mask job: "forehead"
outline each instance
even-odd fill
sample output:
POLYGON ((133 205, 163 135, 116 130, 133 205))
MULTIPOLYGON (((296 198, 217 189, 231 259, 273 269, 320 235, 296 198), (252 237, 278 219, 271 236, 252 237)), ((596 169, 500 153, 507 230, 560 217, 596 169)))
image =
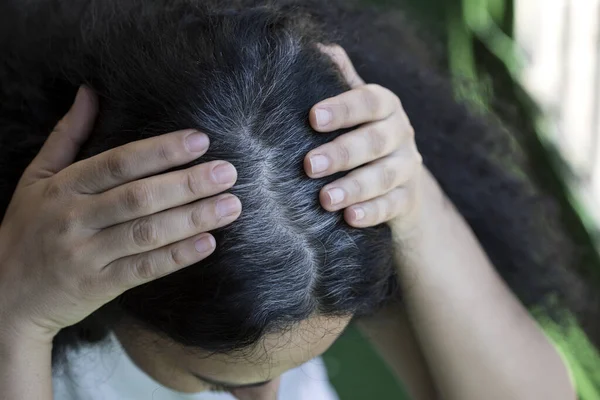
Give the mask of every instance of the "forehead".
POLYGON ((286 371, 303 364, 325 352, 339 336, 349 323, 352 317, 328 317, 316 316, 306 320, 284 332, 267 335, 252 351, 236 355, 204 355, 192 352, 183 352, 177 356, 185 366, 187 370, 217 381, 244 384, 259 382, 276 378, 286 371))

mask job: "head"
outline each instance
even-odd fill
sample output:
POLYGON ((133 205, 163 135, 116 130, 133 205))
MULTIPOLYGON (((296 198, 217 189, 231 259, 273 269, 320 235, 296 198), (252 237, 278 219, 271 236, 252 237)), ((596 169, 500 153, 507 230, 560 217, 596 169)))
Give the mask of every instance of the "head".
POLYGON ((316 46, 326 39, 305 15, 264 6, 237 11, 214 9, 183 2, 161 8, 128 2, 109 20, 102 18, 108 6, 97 3, 83 14, 81 26, 86 26, 93 13, 98 28, 74 37, 71 50, 56 62, 66 86, 73 89, 84 81, 100 95, 100 114, 94 133, 79 153, 80 160, 134 140, 188 127, 207 133, 212 143, 207 155, 179 169, 210 160, 228 160, 238 169, 238 180, 231 192, 239 197, 243 206, 242 216, 233 224, 214 232, 219 247, 211 257, 169 276, 131 290, 81 324, 100 324, 115 331, 134 360, 161 383, 178 390, 194 393, 208 388, 217 381, 232 389, 274 380, 283 372, 322 354, 341 333, 353 317, 373 312, 394 294, 391 236, 387 226, 358 230, 346 225, 340 213, 328 213, 319 206, 319 189, 338 176, 317 180, 308 179, 303 169, 303 158, 312 149, 342 133, 318 134, 309 127, 308 114, 313 104, 349 89, 332 60, 316 46))
MULTIPOLYGON (((224 10, 221 1, 99 0, 87 2, 43 2, 19 11, 28 17, 12 18, 0 40, 0 89, 1 153, 0 210, 5 210, 20 174, 36 153, 52 126, 65 113, 79 84, 87 83, 99 93, 101 110, 95 132, 80 154, 81 159, 128 142, 182 128, 196 128, 210 135, 212 144, 208 154, 194 163, 225 158, 238 169, 238 182, 232 191, 243 203, 241 219, 215 233, 219 247, 210 259, 142 287, 131 290, 77 326, 63 330, 55 341, 56 353, 81 341, 94 342, 113 329, 133 359, 159 382, 182 391, 201 391, 217 380, 231 386, 270 382, 257 388, 232 389, 239 398, 249 395, 266 396, 276 388, 277 375, 321 353, 336 339, 352 318, 371 313, 396 296, 390 234, 386 226, 356 231, 345 224, 340 215, 325 212, 318 204, 319 188, 339 176, 309 181, 301 166, 305 153, 344 132, 326 135, 313 133, 307 122, 308 111, 316 102, 349 89, 331 60, 315 46, 332 40, 296 8, 248 7, 244 11, 224 10), (199 4, 216 3, 215 9, 199 4)), ((327 30, 339 29, 348 33, 342 41, 364 80, 384 85, 398 94, 417 134, 418 144, 427 165, 474 231, 498 271, 526 306, 538 306, 554 294, 567 306, 579 307, 578 294, 587 293, 572 272, 573 266, 587 262, 584 253, 556 209, 555 195, 537 182, 528 158, 517 150, 515 136, 492 120, 475 115, 454 99, 448 80, 435 73, 422 55, 425 46, 406 30, 408 23, 395 13, 347 10, 346 5, 359 0, 301 0, 326 22, 327 30)), ((262 3, 258 0, 232 0, 227 4, 262 3)), ((17 9, 25 2, 6 2, 17 9)))

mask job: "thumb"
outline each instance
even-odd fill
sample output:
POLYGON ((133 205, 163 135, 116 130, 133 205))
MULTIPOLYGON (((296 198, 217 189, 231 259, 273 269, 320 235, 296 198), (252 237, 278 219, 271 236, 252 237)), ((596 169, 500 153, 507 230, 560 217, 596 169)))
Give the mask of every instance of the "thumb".
POLYGON ((81 146, 89 136, 92 129, 97 112, 97 99, 93 91, 86 86, 81 86, 78 91, 73 104, 69 111, 57 124, 52 132, 48 137, 37 155, 27 169, 24 175, 30 181, 38 180, 52 176, 71 164, 75 158, 81 146))

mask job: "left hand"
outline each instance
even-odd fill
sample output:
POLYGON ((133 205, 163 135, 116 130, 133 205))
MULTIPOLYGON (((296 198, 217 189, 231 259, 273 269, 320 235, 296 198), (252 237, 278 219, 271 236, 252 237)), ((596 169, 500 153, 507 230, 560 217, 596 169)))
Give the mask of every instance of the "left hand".
POLYGON ((332 141, 309 152, 304 161, 304 168, 310 178, 320 178, 341 171, 348 171, 360 166, 342 178, 327 185, 320 191, 320 202, 327 211, 337 211, 343 209, 346 222, 353 227, 362 228, 401 219, 415 213, 420 203, 418 183, 422 170, 422 158, 416 147, 413 129, 398 97, 391 91, 378 85, 365 83, 358 75, 344 50, 337 46, 321 46, 321 50, 330 56, 339 67, 352 89, 338 96, 320 102, 311 109, 309 118, 312 128, 319 132, 328 132, 360 125, 356 130, 338 137, 332 141))

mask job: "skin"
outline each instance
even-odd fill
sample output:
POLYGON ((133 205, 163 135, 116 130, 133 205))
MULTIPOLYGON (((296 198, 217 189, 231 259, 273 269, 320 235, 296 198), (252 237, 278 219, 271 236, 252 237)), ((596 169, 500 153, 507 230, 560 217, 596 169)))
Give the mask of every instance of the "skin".
MULTIPOLYGON (((308 176, 315 178, 361 166, 357 170, 323 188, 320 195, 323 207, 330 211, 344 210, 345 221, 358 228, 388 222, 396 241, 411 246, 397 246, 398 275, 405 292, 406 309, 389 309, 359 323, 362 330, 377 346, 416 399, 575 399, 575 395, 563 362, 534 321, 499 278, 467 225, 424 167, 414 141, 414 132, 398 98, 387 89, 363 83, 340 46, 321 47, 337 62, 353 90, 318 104, 310 112, 311 125, 322 133, 345 127, 360 127, 309 153, 304 164, 308 176)), ((77 149, 91 129, 96 110, 95 97, 83 87, 68 115, 61 121, 23 175, 0 229, 0 352, 0 397, 4 399, 52 399, 50 348, 53 336, 62 328, 77 322, 127 289, 165 275, 205 258, 215 248, 214 239, 206 232, 235 220, 240 213, 239 202, 230 195, 217 195, 235 184, 235 172, 230 170, 229 179, 216 183, 217 166, 233 168, 225 162, 206 163, 183 171, 144 178, 200 156, 204 150, 190 152, 185 140, 193 131, 181 131, 129 144, 72 165, 77 149), (207 244, 205 250, 196 251, 196 242, 207 244)), ((239 400, 274 400, 280 373, 325 351, 348 322, 343 319, 325 319, 315 316, 289 332, 291 340, 281 341, 281 334, 264 338, 269 361, 256 368, 247 367, 257 359, 207 358, 176 346, 157 346, 166 350, 142 348, 131 337, 151 333, 119 330, 117 335, 135 362, 161 383, 185 391, 197 389, 193 373, 242 384, 274 379, 263 387, 232 390, 239 400), (163 377, 159 370, 165 365, 178 372, 163 377)))
POLYGON ((254 385, 261 384, 255 388, 243 389, 226 388, 242 400, 248 398, 271 399, 277 392, 279 377, 282 373, 301 365, 324 353, 334 342, 350 322, 351 317, 337 318, 314 316, 286 332, 267 335, 256 348, 246 353, 226 355, 220 354, 212 355, 195 348, 187 348, 177 344, 152 332, 127 324, 116 331, 119 340, 133 361, 155 380, 163 385, 180 392, 194 393, 208 390, 212 387, 198 377, 232 384, 228 386, 254 385))

